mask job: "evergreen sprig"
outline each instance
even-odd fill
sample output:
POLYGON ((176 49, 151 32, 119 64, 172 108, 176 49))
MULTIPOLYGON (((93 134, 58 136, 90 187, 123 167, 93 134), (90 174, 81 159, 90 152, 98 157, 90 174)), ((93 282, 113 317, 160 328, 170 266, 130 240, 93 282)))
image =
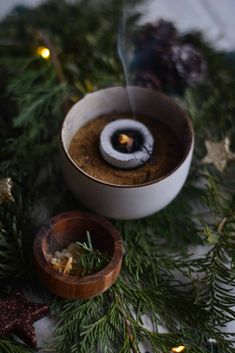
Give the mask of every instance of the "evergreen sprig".
POLYGON ((235 280, 233 274, 235 243, 235 197, 230 195, 226 197, 217 190, 217 186, 212 182, 209 188, 210 192, 207 199, 209 205, 215 220, 212 224, 205 224, 203 230, 210 243, 214 243, 214 246, 208 252, 204 258, 194 261, 199 266, 197 270, 200 278, 198 281, 198 292, 196 302, 208 312, 211 321, 216 326, 225 326, 229 322, 235 320, 234 304, 235 300, 234 287, 235 289, 235 280))
POLYGON ((109 256, 98 249, 94 249, 91 239, 90 232, 88 231, 87 230, 86 235, 87 237, 85 242, 82 243, 78 241, 76 242, 83 251, 80 255, 78 259, 78 266, 81 267, 82 271, 81 272, 81 276, 86 276, 92 274, 99 271, 105 267, 108 263, 110 260, 109 256))
MULTIPOLYGON (((208 202, 217 219, 223 215, 222 221, 219 225, 219 231, 223 232, 220 239, 208 252, 204 258, 190 260, 190 258, 160 254, 156 246, 154 235, 128 232, 124 233, 126 245, 126 249, 135 249, 134 251, 128 250, 125 257, 120 279, 104 294, 95 299, 90 304, 86 301, 72 302, 60 308, 60 321, 51 347, 60 352, 65 352, 67 347, 63 340, 67 337, 70 344, 74 342, 71 352, 84 352, 90 349, 105 352, 139 352, 141 343, 149 343, 153 352, 169 352, 172 347, 182 344, 186 346, 188 352, 205 352, 208 339, 212 337, 216 340, 221 351, 230 353, 234 352, 233 343, 233 335, 220 330, 222 326, 234 319, 234 312, 232 308, 235 301, 235 295, 228 289, 228 285, 234 286, 231 256, 234 252, 234 234, 230 233, 229 238, 224 230, 234 226, 233 211, 233 201, 224 200, 224 193, 221 201, 213 183, 209 190, 208 202), (148 316, 152 324, 152 330, 144 328, 143 316, 148 316), (172 333, 162 334, 157 333, 159 324, 163 324, 172 333), (230 266, 228 266, 228 254, 230 257, 230 266), (88 311, 94 306, 92 314, 88 311), (177 279, 177 272, 182 276, 177 279), (217 206, 222 203, 223 209, 217 206), (223 221, 225 215, 227 225, 223 221), (85 319, 83 316, 86 311, 85 319)), ((209 224, 203 228, 207 231, 209 224)))
MULTIPOLYGON (((172 204, 159 213, 145 219, 136 221, 114 222, 123 235, 125 255, 120 277, 108 291, 92 300, 68 301, 56 298, 51 307, 58 319, 52 340, 44 349, 61 353, 101 352, 106 353, 139 353, 143 344, 149 344, 153 352, 169 353, 174 346, 184 345, 187 353, 206 353, 208 338, 215 338, 222 353, 234 353, 234 334, 224 332, 227 323, 234 319, 233 305, 235 301, 234 289, 234 211, 235 171, 234 164, 230 164, 223 175, 219 174, 213 166, 202 166, 200 161, 205 153, 204 139, 219 140, 227 136, 233 139, 235 134, 234 119, 235 110, 234 87, 234 64, 225 54, 216 52, 197 34, 191 33, 184 37, 200 48, 208 62, 208 77, 202 84, 187 90, 180 100, 192 118, 196 132, 195 153, 190 175, 184 189, 172 204), (205 242, 210 248, 205 255, 193 260, 188 252, 188 248, 205 242), (164 325, 168 332, 161 333, 158 325, 164 325), (145 328, 146 317, 153 328, 145 328), (199 206, 202 210, 199 218, 196 214, 199 206)), ((1 177, 13 176, 15 184, 15 203, 0 206, 0 276, 4 281, 1 290, 5 290, 15 277, 31 274, 32 246, 32 236, 35 232, 35 225, 41 225, 46 217, 78 206, 64 184, 57 158, 59 130, 66 108, 84 94, 95 89, 123 82, 123 72, 116 53, 116 31, 119 24, 123 1, 98 2, 85 0, 69 3, 63 1, 51 0, 35 9, 17 8, 0 26, 1 78, 0 87, 1 97, 0 142, 1 154, 4 158, 0 171, 1 177), (57 62, 40 60, 35 54, 37 46, 45 44, 52 43, 52 53, 57 62), (45 216, 38 215, 43 208, 45 216), (58 75, 58 64, 61 71, 58 75), (66 26, 60 25, 66 21, 66 26)), ((23 353, 31 351, 9 339, 0 339, 1 352, 23 353)), ((139 15, 133 15, 128 25, 134 25, 139 15)), ((128 0, 131 7, 136 1, 128 0)))
POLYGON ((9 339, 2 339, 1 337, 0 342, 0 352, 3 353, 28 353, 33 352, 33 350, 26 346, 9 339))
POLYGON ((0 279, 12 279, 15 277, 19 277, 28 271, 31 266, 31 256, 30 258, 27 250, 32 246, 32 238, 29 238, 29 234, 28 232, 31 228, 31 221, 28 214, 30 207, 30 197, 25 199, 22 195, 21 191, 15 187, 14 197, 15 201, 9 204, 3 205, 0 206, 0 279), (27 205, 25 202, 27 199, 27 205))

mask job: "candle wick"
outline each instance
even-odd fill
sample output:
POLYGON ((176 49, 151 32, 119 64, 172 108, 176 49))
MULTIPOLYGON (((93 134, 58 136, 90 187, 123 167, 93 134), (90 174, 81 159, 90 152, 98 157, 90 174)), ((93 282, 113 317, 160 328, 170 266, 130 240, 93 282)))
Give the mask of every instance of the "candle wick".
POLYGON ((142 146, 146 151, 151 158, 151 154, 152 155, 151 151, 149 151, 149 150, 143 143, 142 146))

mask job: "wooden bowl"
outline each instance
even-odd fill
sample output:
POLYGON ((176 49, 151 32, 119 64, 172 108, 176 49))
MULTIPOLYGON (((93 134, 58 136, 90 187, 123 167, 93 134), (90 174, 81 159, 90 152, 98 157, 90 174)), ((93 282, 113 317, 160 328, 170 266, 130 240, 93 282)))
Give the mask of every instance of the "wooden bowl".
POLYGON ((36 269, 43 284, 52 292, 61 297, 73 299, 85 299, 90 298, 102 293, 110 287, 118 277, 121 268, 122 258, 122 240, 119 233, 110 222, 103 218, 89 214, 75 211, 63 213, 53 218, 45 225, 40 229, 36 236, 34 243, 34 252, 36 269), (90 232, 92 243, 95 248, 108 253, 111 259, 107 266, 100 271, 94 274, 82 277, 78 277, 69 275, 65 275, 54 269, 49 261, 49 256, 65 248, 71 243, 77 241, 83 242, 86 238, 86 231, 90 232))

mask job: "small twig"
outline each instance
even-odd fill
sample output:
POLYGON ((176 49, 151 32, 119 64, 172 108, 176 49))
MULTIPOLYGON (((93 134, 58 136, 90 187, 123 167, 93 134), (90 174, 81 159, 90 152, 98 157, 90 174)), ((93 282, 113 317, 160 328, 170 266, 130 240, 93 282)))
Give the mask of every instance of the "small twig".
POLYGON ((90 232, 88 230, 86 233, 87 237, 87 241, 89 249, 92 251, 93 251, 93 246, 91 240, 90 232))
POLYGON ((221 233, 222 233, 223 230, 225 225, 228 220, 228 217, 224 217, 220 223, 218 227, 218 232, 221 233))
MULTIPOLYGON (((64 84, 67 82, 65 76, 60 60, 59 60, 56 48, 53 43, 49 37, 45 32, 38 30, 36 32, 36 36, 37 36, 39 40, 41 40, 50 51, 51 55, 51 61, 55 69, 56 74, 60 83, 64 84)), ((68 100, 65 100, 64 105, 63 103, 64 112, 66 115, 70 108, 70 106, 68 100)))
POLYGON ((139 353, 139 349, 136 348, 134 338, 132 333, 131 326, 129 319, 128 319, 126 314, 124 310, 124 308, 122 304, 122 299, 117 294, 115 295, 117 300, 120 305, 119 304, 119 309, 124 318, 126 326, 128 339, 129 339, 131 347, 133 353, 139 353))
POLYGON ((233 199, 231 207, 227 215, 227 216, 224 217, 220 223, 218 227, 218 232, 221 233, 223 232, 225 225, 230 218, 234 216, 235 212, 234 214, 234 199, 233 199))
POLYGON ((210 215, 214 212, 211 210, 206 210, 208 211, 204 211, 196 213, 192 213, 192 217, 198 217, 210 215))
POLYGON ((131 348, 133 352, 134 353, 138 353, 138 352, 134 344, 134 339, 131 329, 131 327, 130 323, 126 317, 125 318, 125 322, 127 330, 127 334, 130 342, 131 344, 131 348))
POLYGON ((42 40, 42 41, 50 51, 51 55, 51 60, 53 65, 54 65, 56 72, 58 78, 61 83, 66 83, 65 75, 64 74, 61 63, 60 63, 56 49, 54 45, 46 33, 41 31, 38 31, 36 32, 39 39, 42 40))

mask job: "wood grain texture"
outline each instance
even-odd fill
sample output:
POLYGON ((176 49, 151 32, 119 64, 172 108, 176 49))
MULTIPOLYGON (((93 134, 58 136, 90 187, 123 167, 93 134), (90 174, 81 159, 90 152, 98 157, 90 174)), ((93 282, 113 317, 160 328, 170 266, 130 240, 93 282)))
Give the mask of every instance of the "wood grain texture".
POLYGON ((117 278, 121 269, 122 259, 122 241, 121 236, 115 227, 108 221, 104 218, 81 212, 74 211, 63 213, 53 218, 45 225, 40 229, 36 236, 34 243, 34 253, 36 269, 41 280, 48 289, 57 295, 65 298, 76 299, 85 299, 90 298, 102 293, 110 287, 117 278), (94 248, 108 252, 111 259, 107 266, 100 271, 92 275, 81 277, 77 277, 63 274, 54 269, 48 260, 48 256, 58 250, 60 251, 71 243, 78 240, 82 242, 86 240, 86 230, 90 231, 92 241, 94 248))

